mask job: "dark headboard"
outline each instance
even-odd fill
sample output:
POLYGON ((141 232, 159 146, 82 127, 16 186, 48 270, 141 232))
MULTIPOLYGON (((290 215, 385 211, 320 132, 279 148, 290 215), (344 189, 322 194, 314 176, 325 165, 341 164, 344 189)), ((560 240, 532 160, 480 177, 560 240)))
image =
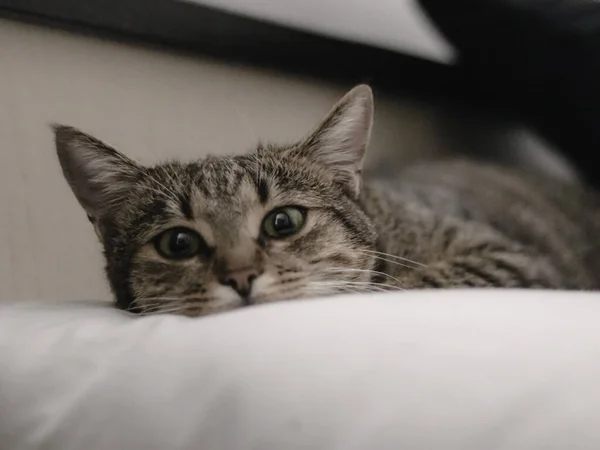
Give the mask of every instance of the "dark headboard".
MULTIPOLYGON (((81 32, 100 34, 106 37, 133 39, 138 41, 180 48, 242 63, 269 66, 322 78, 331 78, 349 83, 368 82, 381 87, 392 87, 423 95, 455 97, 465 101, 469 90, 463 85, 457 68, 412 56, 361 44, 338 40, 228 13, 193 3, 164 0, 0 0, 0 16, 64 27, 81 32)), ((473 94, 471 101, 480 102, 479 96, 473 94)))

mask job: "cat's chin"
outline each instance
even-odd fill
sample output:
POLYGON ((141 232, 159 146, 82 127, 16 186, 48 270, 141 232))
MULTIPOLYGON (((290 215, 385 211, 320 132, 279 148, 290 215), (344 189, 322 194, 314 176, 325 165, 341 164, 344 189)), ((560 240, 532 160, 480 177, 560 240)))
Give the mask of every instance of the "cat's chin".
POLYGON ((306 285, 300 285, 290 288, 289 287, 271 290, 271 292, 258 293, 254 296, 247 298, 242 298, 231 290, 224 287, 218 288, 214 293, 215 300, 207 303, 202 301, 194 302, 183 300, 179 304, 163 308, 147 309, 145 312, 143 307, 138 312, 142 315, 170 314, 188 317, 201 317, 235 311, 244 309, 248 307, 263 305, 287 301, 304 300, 340 295, 347 293, 343 291, 330 291, 326 292, 320 291, 313 291, 306 285))
POLYGON ((189 317, 199 317, 217 314, 239 310, 249 307, 263 305, 280 302, 307 299, 311 297, 315 297, 302 292, 301 288, 288 292, 284 292, 279 295, 272 294, 264 295, 259 294, 254 297, 244 298, 234 295, 229 295, 214 301, 208 304, 197 304, 181 305, 180 309, 167 312, 167 313, 189 317))

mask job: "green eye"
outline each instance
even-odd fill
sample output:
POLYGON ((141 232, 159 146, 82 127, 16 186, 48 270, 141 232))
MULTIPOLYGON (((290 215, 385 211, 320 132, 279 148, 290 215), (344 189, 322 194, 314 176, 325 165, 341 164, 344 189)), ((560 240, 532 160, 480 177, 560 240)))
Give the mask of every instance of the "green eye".
POLYGON ((292 235, 298 232, 302 227, 304 225, 306 213, 305 209, 299 207, 289 206, 276 209, 270 212, 265 218, 262 226, 264 234, 272 238, 284 238, 292 235))
POLYGON ((179 227, 167 230, 159 235, 155 240, 155 246, 157 251, 162 257, 170 259, 182 259, 189 258, 198 254, 204 243, 201 237, 195 232, 186 228, 179 227))

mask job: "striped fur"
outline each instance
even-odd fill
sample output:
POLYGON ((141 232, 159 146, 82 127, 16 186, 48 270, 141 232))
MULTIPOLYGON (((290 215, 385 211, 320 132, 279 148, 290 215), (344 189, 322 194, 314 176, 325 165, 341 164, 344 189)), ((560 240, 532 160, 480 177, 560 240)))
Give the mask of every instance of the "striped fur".
POLYGON ((290 146, 261 146, 248 155, 208 158, 191 162, 169 162, 150 167, 141 165, 99 141, 75 129, 63 126, 55 127, 58 155, 67 181, 95 227, 105 250, 106 272, 119 308, 142 313, 172 313, 199 316, 237 308, 244 305, 347 292, 368 292, 392 289, 471 287, 507 287, 571 289, 600 289, 600 211, 598 200, 581 187, 561 185, 503 168, 464 161, 426 163, 405 168, 394 181, 362 180, 362 166, 374 115, 371 89, 361 85, 345 96, 307 140, 290 146), (174 227, 187 227, 202 237, 204 251, 186 260, 164 259, 152 243, 161 232, 174 227), (307 210, 305 224, 298 233, 285 239, 269 239, 261 230, 261 224, 270 211, 283 206, 299 206, 307 210), (222 282, 222 272, 233 266, 257 270, 249 300, 222 282))
POLYGON ((494 287, 575 289, 600 289, 600 204, 595 196, 576 186, 569 186, 500 167, 467 161, 449 161, 423 164, 408 168, 400 173, 396 182, 373 182, 363 190, 362 205, 375 224, 378 232, 380 249, 386 253, 417 261, 424 265, 415 270, 391 263, 384 263, 384 271, 402 280, 403 288, 494 287))

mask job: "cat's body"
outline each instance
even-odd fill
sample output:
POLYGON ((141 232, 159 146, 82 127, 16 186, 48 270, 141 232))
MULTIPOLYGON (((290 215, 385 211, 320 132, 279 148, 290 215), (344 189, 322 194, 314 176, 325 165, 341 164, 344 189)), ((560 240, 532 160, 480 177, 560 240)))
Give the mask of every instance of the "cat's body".
POLYGON ((119 307, 137 312, 203 315, 252 304, 339 293, 421 288, 458 287, 525 287, 591 289, 600 288, 600 223, 597 204, 578 186, 563 186, 497 167, 463 162, 425 164, 406 169, 393 181, 362 180, 362 163, 369 138, 373 111, 371 89, 360 85, 344 97, 311 136, 298 144, 282 147, 262 147, 247 155, 206 159, 189 163, 172 162, 151 167, 142 166, 88 135, 68 127, 56 126, 57 150, 65 176, 91 220, 104 247, 107 274, 119 307))
POLYGON ((366 181, 361 196, 361 204, 375 225, 379 238, 379 251, 399 256, 428 266, 416 266, 388 257, 382 264, 382 271, 400 279, 404 288, 475 287, 555 288, 560 289, 600 289, 600 201, 579 186, 570 186, 557 181, 527 174, 499 166, 468 161, 425 162, 408 168, 398 174, 397 181, 366 181))

